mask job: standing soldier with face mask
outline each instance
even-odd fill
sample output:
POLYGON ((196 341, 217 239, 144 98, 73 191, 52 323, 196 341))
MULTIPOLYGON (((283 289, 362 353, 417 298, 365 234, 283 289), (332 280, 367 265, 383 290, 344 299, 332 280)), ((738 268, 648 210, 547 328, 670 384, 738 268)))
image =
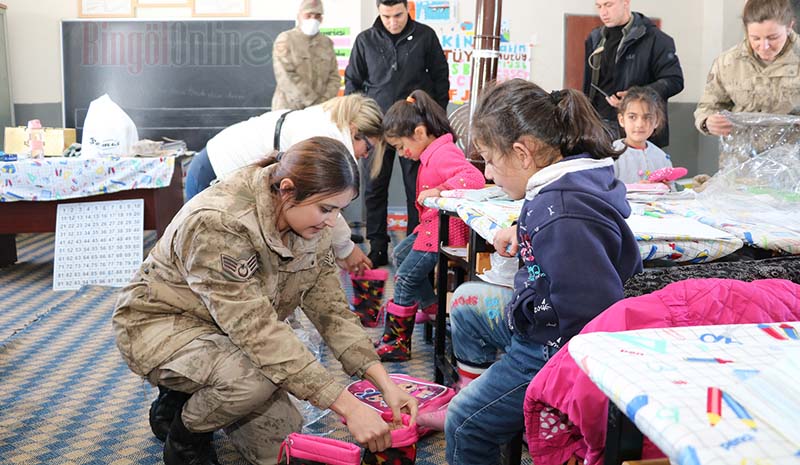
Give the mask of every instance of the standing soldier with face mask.
POLYGON ((750 0, 745 3, 742 17, 745 34, 744 40, 721 54, 714 62, 708 76, 703 95, 694 114, 696 127, 704 134, 718 136, 727 136, 733 129, 731 122, 719 112, 756 112, 780 114, 796 113, 800 105, 800 40, 794 31, 795 17, 791 3, 787 0, 750 0))
POLYGON ((297 27, 281 33, 276 39, 273 50, 273 62, 276 86, 272 101, 272 110, 283 109, 299 110, 329 100, 337 95, 341 82, 331 38, 319 33, 323 15, 323 6, 321 0, 303 0, 298 11, 297 27))

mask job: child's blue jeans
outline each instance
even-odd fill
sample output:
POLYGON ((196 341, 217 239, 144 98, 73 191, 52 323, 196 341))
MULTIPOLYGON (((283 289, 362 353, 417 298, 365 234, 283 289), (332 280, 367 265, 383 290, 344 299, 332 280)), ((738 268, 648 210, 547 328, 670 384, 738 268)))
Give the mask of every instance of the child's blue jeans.
POLYGON ((511 332, 505 322, 503 310, 514 293, 511 289, 480 282, 468 282, 460 286, 454 294, 450 313, 453 347, 457 359, 466 364, 479 367, 494 362, 484 373, 464 388, 449 404, 445 427, 447 464, 452 465, 480 464, 487 465, 500 464, 500 446, 507 443, 517 434, 524 430, 523 404, 527 388, 531 380, 557 350, 528 340, 511 332))
POLYGON ((413 244, 417 237, 416 233, 408 236, 394 248, 393 259, 397 268, 393 299, 395 304, 406 307, 418 302, 421 309, 435 303, 437 299, 428 275, 435 268, 438 258, 438 252, 426 252, 413 250, 413 244))

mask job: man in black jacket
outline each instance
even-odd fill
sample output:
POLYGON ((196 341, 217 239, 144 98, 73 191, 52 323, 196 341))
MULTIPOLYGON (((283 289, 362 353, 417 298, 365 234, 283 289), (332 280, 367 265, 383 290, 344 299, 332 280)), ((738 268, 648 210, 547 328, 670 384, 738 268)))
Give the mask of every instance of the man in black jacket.
MULTIPOLYGON (((410 19, 406 0, 376 0, 379 15, 371 28, 361 32, 356 38, 345 74, 345 94, 360 92, 376 100, 385 113, 396 100, 404 99, 413 91, 419 89, 424 90, 446 110, 449 97, 449 78, 447 62, 436 33, 429 27, 410 19)), ((367 237, 370 243, 369 257, 374 266, 386 265, 389 240, 387 233, 387 214, 388 192, 396 150, 387 146, 380 174, 367 182, 365 199, 366 207, 367 237)), ((402 169, 408 215, 407 233, 411 233, 419 222, 416 207, 416 179, 419 162, 401 158, 400 163, 402 169)))
MULTIPOLYGON (((633 86, 647 86, 655 90, 662 98, 666 115, 668 98, 683 90, 683 74, 672 37, 659 30, 645 15, 630 10, 630 0, 595 0, 595 6, 605 26, 594 29, 584 43, 586 62, 583 89, 616 138, 623 136, 617 121, 617 108, 628 89, 633 86)), ((669 145, 668 123, 666 121, 663 129, 650 138, 651 142, 660 147, 669 145)))

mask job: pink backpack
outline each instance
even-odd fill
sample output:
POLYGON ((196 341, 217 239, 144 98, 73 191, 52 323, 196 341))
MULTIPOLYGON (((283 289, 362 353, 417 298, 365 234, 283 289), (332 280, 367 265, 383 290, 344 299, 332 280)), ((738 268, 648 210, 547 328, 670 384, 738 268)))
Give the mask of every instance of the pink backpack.
MULTIPOLYGON (((390 377, 395 383, 415 397, 419 401, 419 414, 434 411, 446 404, 454 397, 455 391, 448 387, 403 374, 391 373, 390 377)), ((347 390, 357 398, 382 414, 391 411, 384 401, 380 392, 373 384, 366 380, 360 380, 347 386, 347 390)), ((431 429, 417 425, 417 433, 421 437, 433 431, 431 429)))

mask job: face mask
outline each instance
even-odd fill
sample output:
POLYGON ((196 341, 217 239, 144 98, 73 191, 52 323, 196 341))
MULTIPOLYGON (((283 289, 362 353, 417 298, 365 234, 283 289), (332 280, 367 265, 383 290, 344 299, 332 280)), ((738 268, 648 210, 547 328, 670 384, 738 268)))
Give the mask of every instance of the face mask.
POLYGON ((300 29, 303 33, 308 36, 312 36, 316 35, 319 31, 320 27, 320 21, 316 19, 305 19, 301 21, 300 29))

